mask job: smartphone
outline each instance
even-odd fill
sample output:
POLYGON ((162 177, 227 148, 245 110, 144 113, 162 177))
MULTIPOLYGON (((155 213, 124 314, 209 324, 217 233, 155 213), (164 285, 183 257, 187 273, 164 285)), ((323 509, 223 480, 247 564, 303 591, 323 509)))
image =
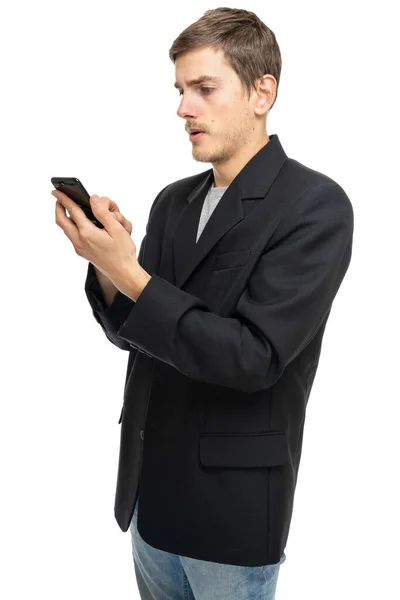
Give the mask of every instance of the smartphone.
POLYGON ((87 218, 95 225, 100 228, 104 228, 103 224, 95 218, 90 205, 90 196, 79 179, 74 177, 52 177, 51 182, 55 188, 66 194, 70 198, 83 210, 87 218))

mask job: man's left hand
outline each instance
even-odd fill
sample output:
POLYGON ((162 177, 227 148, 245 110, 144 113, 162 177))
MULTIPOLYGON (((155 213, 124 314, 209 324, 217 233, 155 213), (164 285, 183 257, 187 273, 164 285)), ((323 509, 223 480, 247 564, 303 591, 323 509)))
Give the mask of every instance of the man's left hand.
POLYGON ((103 224, 104 229, 99 228, 90 221, 80 207, 64 193, 54 189, 51 194, 57 198, 55 210, 56 214, 56 222, 63 230, 72 243, 76 253, 93 264, 112 281, 120 291, 130 297, 135 289, 135 281, 143 281, 143 272, 136 258, 136 245, 127 231, 112 215, 108 208, 109 199, 105 197, 100 198, 97 204, 92 201, 96 199, 95 195, 90 197, 91 208, 97 220, 103 224), (66 208, 71 218, 66 215, 66 208))

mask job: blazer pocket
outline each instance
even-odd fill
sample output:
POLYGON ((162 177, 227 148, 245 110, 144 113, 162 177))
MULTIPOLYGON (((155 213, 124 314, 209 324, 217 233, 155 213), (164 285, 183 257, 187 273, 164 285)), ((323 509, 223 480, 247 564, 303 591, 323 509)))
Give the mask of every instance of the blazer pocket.
POLYGON ((206 433, 200 434, 199 445, 199 457, 202 465, 208 467, 270 467, 282 465, 290 462, 289 450, 285 431, 272 431, 261 433, 206 433))
POLYGON ((213 271, 237 267, 246 264, 251 253, 251 249, 247 250, 239 250, 227 252, 217 255, 214 260, 213 267, 213 271))

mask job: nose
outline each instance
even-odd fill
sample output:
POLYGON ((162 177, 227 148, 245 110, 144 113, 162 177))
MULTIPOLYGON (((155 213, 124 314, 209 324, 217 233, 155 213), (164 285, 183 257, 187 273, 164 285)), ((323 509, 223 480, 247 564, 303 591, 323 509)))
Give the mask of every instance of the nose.
POLYGON ((189 118, 193 120, 198 118, 198 115, 193 103, 190 103, 189 99, 182 96, 182 98, 176 113, 179 116, 185 119, 189 118))

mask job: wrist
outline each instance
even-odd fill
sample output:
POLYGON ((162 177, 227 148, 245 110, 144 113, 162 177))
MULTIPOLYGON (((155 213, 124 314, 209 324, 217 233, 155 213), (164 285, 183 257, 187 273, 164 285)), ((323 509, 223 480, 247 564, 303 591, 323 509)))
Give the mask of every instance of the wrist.
POLYGON ((134 301, 136 302, 138 298, 147 284, 151 277, 139 264, 139 268, 136 273, 133 279, 132 288, 132 292, 134 301))
POLYGON ((138 263, 134 267, 126 268, 115 277, 113 277, 113 282, 118 289, 125 295, 136 302, 141 293, 151 277, 138 263))

